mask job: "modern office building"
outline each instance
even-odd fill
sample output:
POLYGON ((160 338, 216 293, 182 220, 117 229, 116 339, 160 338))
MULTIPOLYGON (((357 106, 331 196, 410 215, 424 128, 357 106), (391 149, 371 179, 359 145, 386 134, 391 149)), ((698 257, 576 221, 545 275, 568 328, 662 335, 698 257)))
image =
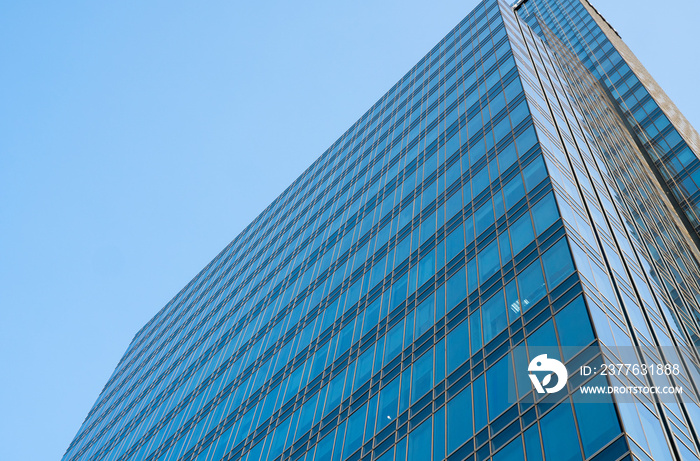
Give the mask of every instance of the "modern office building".
POLYGON ((602 17, 584 0, 525 0, 514 6, 495 0, 484 0, 443 39, 177 295, 137 333, 64 456, 64 461, 189 460, 379 460, 383 461, 468 460, 700 460, 700 344, 699 137, 602 17))

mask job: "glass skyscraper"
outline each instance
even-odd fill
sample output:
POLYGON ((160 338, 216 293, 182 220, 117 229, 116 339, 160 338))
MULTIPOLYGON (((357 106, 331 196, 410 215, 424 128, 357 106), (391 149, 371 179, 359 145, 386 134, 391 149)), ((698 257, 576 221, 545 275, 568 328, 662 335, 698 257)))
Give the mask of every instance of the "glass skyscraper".
POLYGON ((64 456, 64 461, 189 460, 377 460, 386 461, 495 460, 700 460, 700 249, 699 137, 608 24, 586 0, 524 0, 513 6, 494 0, 483 1, 137 333, 64 456))

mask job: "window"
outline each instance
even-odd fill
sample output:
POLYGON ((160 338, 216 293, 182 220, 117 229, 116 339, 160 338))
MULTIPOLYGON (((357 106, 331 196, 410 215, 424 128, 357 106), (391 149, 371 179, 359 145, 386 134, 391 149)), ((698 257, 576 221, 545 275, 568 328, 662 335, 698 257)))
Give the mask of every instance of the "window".
POLYGON ((468 293, 471 293, 479 286, 477 270, 476 258, 472 258, 467 264, 467 273, 468 293))
POLYGON ((582 296, 580 296, 555 315, 555 319, 563 351, 564 359, 568 361, 572 357, 579 352, 582 347, 588 345, 594 338, 585 303, 582 296))
POLYGON ((532 208, 532 212, 535 223, 535 228, 537 235, 539 235, 558 219, 559 215, 553 193, 550 192, 541 200, 536 203, 532 208))
POLYGON ((529 193, 532 189, 536 186, 546 177, 546 171, 543 159, 540 155, 535 160, 531 162, 528 166, 523 169, 524 182, 529 193))
POLYGON ((513 248, 513 254, 516 255, 526 247, 534 238, 533 228, 529 212, 527 212, 511 225, 509 229, 513 248))
POLYGON ((432 389, 433 379, 433 349, 431 348, 412 365, 412 370, 413 368, 411 390, 411 403, 415 402, 427 392, 432 389))
POLYGON ((418 338, 425 332, 432 327, 435 322, 434 316, 435 302, 435 295, 433 294, 422 302, 416 309, 415 337, 418 338))
POLYGON ((508 326, 508 322, 506 308, 504 300, 503 289, 484 303, 481 308, 482 309, 483 333, 484 343, 488 343, 492 339, 501 331, 508 326))
POLYGON ((542 461, 542 453, 539 435, 539 432, 537 424, 535 424, 526 431, 525 430, 524 436, 526 455, 528 461, 542 461))
POLYGON ((498 271, 500 267, 499 252, 497 240, 495 240, 485 248, 481 250, 477 256, 479 271, 479 282, 480 284, 486 281, 491 276, 498 271))
POLYGON ((397 410, 399 394, 399 378, 396 378, 392 381, 381 390, 379 394, 379 401, 377 419, 377 431, 381 430, 385 426, 396 418, 398 414, 397 410))
POLYGON ((514 440, 509 443, 505 448, 501 449, 498 453, 493 456, 492 461, 524 461, 523 452, 522 437, 519 436, 514 440))
POLYGON ((435 251, 431 251, 426 254, 423 257, 419 262, 418 277, 418 287, 422 286, 426 282, 434 276, 435 272, 435 251))
POLYGON ((554 358, 561 361, 557 339, 554 328, 553 321, 550 319, 527 338, 527 343, 529 354, 531 359, 542 354, 547 354, 549 358, 554 358))
POLYGON ((511 354, 508 354, 486 371, 486 375, 489 418, 492 421, 517 400, 515 390, 515 381, 513 373, 511 354))
POLYGON ((445 407, 441 407, 435 414, 433 418, 434 425, 433 430, 433 460, 440 461, 444 459, 445 457, 445 407))
POLYGON ((533 263, 520 273, 517 278, 518 284, 520 288, 520 307, 523 312, 527 311, 530 307, 544 296, 546 292, 542 270, 539 260, 533 263))
POLYGON ((487 421, 486 398, 485 389, 484 374, 482 374, 473 382, 473 397, 474 419, 474 431, 475 433, 481 430, 486 425, 487 421))
POLYGON ((408 437, 408 461, 425 461, 431 459, 432 435, 432 418, 429 418, 410 433, 408 437))
POLYGON ((478 236, 488 228, 494 223, 494 218, 493 205, 491 200, 488 200, 485 204, 480 207, 475 213, 475 225, 476 235, 478 236))
POLYGON ((363 437, 363 432, 365 424, 365 420, 367 415, 367 404, 364 404, 359 410, 354 413, 348 418, 347 429, 344 442, 343 450, 345 457, 351 454, 361 446, 363 437))
POLYGON ((398 280, 398 281, 393 284, 391 291, 391 308, 393 309, 406 299, 407 293, 406 294, 407 286, 407 273, 398 280))
POLYGON ((464 321, 451 330, 447 335, 446 343, 447 347, 447 373, 450 374, 461 365, 469 358, 469 344, 470 340, 469 335, 469 321, 464 321))
POLYGON ((446 307, 448 312, 451 310, 466 297, 466 273, 464 267, 446 281, 446 307))
POLYGON ((402 350, 403 335, 404 325, 405 321, 402 321, 396 325, 387 333, 386 338, 386 345, 384 353, 384 363, 388 363, 392 358, 402 350))
POLYGON ((472 196, 476 197, 488 186, 490 181, 489 179, 488 168, 483 168, 472 177, 472 196))
POLYGON ((509 168, 518 158, 518 157, 515 151, 515 143, 511 143, 504 147, 498 154, 498 164, 501 174, 509 168))
POLYGON ((540 422, 545 456, 546 461, 577 461, 582 459, 576 429, 573 418, 570 401, 567 399, 558 405, 550 412, 543 417, 540 422))
POLYGON ((460 225, 447 236, 446 241, 447 261, 451 261, 456 254, 465 249, 464 234, 464 229, 462 225, 460 225))
MULTIPOLYGON (((605 445, 620 433, 620 427, 611 397, 607 394, 594 395, 576 392, 573 397, 574 406, 579 427, 585 456, 589 457, 605 445)), ((608 386, 607 379, 599 375, 589 382, 590 386, 608 386)))
POLYGON ((470 339, 471 353, 473 354, 480 349, 482 345, 481 332, 481 319, 480 315, 482 311, 478 310, 469 316, 470 330, 470 339))
POLYGON ((447 412, 447 452, 450 453, 459 447, 473 435, 472 408, 472 403, 471 386, 469 386, 447 402, 446 406, 447 412))
POLYGON ((530 126, 527 130, 519 135, 516 140, 516 144, 518 151, 519 157, 521 157, 531 148, 537 143, 537 136, 536 138, 534 127, 530 126))
POLYGON ((515 177, 506 184, 503 190, 506 209, 509 209, 519 201, 525 196, 525 192, 521 174, 517 174, 515 177))
POLYGON ((563 238, 545 252, 542 258, 547 283, 550 291, 560 283, 575 270, 566 238, 563 238))

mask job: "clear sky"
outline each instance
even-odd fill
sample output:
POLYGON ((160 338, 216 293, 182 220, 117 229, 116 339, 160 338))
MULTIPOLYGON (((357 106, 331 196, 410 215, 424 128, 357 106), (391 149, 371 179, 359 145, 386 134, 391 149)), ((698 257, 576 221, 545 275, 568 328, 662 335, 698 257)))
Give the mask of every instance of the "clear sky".
MULTIPOLYGON (((152 316, 475 5, 476 1, 239 2, 235 1, 184 2, 180 1, 62 2, 3 1, 0 18, 0 295, 0 460, 56 460, 61 457, 136 331, 152 316)), ((597 0, 598 7, 693 124, 700 128, 700 99, 695 81, 700 70, 696 54, 700 35, 695 19, 696 1, 679 0, 660 8, 654 0, 597 0)))

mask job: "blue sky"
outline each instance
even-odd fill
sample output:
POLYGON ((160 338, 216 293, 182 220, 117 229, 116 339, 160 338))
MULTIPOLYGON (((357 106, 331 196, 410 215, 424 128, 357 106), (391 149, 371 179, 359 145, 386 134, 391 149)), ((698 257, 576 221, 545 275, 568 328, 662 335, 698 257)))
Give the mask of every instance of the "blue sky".
MULTIPOLYGON (((477 3, 473 1, 241 2, 34 2, 4 2, 0 23, 0 257, 0 409, 0 460, 59 460, 135 332, 477 3)), ((700 70, 695 55, 700 36, 694 20, 695 3, 683 0, 659 10, 657 2, 620 0, 597 5, 691 122, 700 127, 700 100, 695 82, 700 70)))

